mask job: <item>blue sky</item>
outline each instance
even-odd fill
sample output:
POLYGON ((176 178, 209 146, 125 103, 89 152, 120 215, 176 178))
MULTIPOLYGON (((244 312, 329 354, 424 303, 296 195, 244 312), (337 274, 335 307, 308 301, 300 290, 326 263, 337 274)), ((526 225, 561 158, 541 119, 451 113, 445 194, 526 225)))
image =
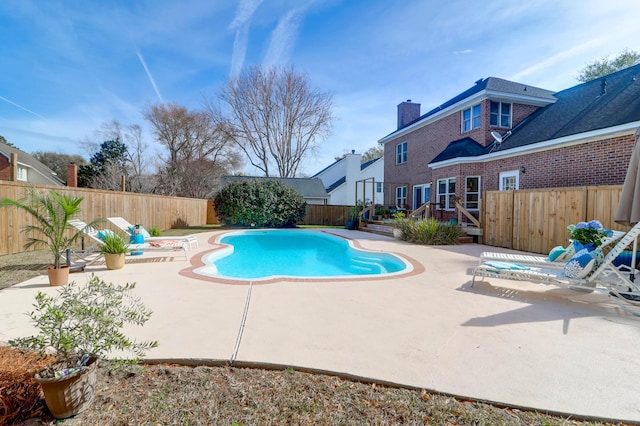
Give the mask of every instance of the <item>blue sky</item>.
MULTIPOLYGON (((317 154, 304 163, 302 173, 310 176, 332 162, 335 156, 354 149, 360 153, 375 145, 377 140, 396 129, 396 105, 406 99, 421 103, 423 113, 473 85, 476 80, 492 75, 552 90, 561 90, 577 84, 576 75, 589 61, 614 56, 625 48, 640 51, 640 2, 633 0, 538 0, 534 1, 490 0, 483 2, 472 0, 140 0, 1 0, 0 11, 0 134, 27 153, 39 150, 88 155, 86 139, 96 141, 95 132, 102 124, 116 119, 124 125, 139 124, 146 128, 142 113, 145 106, 158 102, 174 102, 196 110, 228 77, 251 65, 294 65, 298 71, 307 73, 315 87, 333 94, 337 120, 331 137, 323 142, 317 154)), ((150 133, 145 140, 154 145, 150 133)))

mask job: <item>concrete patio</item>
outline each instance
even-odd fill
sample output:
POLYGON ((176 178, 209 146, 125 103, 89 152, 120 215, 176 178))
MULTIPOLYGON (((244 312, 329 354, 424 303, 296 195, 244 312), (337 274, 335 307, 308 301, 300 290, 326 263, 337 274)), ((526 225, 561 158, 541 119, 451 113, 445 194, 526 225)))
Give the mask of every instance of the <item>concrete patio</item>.
MULTIPOLYGON (((122 270, 108 271, 102 262, 86 268, 86 272, 71 274, 76 282, 86 282, 92 272, 113 283, 137 282, 136 292, 155 313, 144 327, 130 330, 132 336, 159 340, 159 347, 148 353, 151 359, 195 359, 230 360, 237 346, 236 360, 326 370, 454 394, 460 396, 547 411, 640 423, 640 319, 626 314, 601 293, 582 293, 550 286, 493 279, 470 286, 471 272, 481 252, 497 248, 474 244, 432 247, 413 245, 378 235, 332 228, 328 232, 346 236, 367 249, 393 252, 418 261, 425 269, 404 277, 357 281, 284 281, 250 286, 212 282, 185 276, 185 271, 213 246, 209 244, 218 233, 198 234, 199 248, 190 252, 190 261, 159 254, 130 257, 122 270), (251 295, 240 343, 236 345, 249 290, 251 295)), ((43 275, 0 292, 0 341, 33 333, 26 314, 37 291, 56 292, 43 275)))

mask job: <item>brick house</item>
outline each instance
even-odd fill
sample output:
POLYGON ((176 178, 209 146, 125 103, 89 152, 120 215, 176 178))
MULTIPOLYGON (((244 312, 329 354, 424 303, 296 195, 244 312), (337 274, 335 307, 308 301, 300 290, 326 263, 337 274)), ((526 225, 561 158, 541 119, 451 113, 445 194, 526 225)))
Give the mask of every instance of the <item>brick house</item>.
POLYGON ((597 79, 557 92, 492 77, 479 80, 472 87, 427 113, 420 115, 420 105, 409 100, 398 105, 398 129, 378 141, 384 146, 385 203, 415 209, 430 200, 434 209, 445 216, 454 212, 454 196, 459 198, 468 210, 477 212, 482 191, 623 184, 634 140, 633 134, 640 125, 640 64, 597 79))
POLYGON ((49 168, 29 154, 10 145, 0 142, 0 180, 29 182, 35 184, 44 184, 49 185, 64 186, 65 182, 59 177, 49 168))

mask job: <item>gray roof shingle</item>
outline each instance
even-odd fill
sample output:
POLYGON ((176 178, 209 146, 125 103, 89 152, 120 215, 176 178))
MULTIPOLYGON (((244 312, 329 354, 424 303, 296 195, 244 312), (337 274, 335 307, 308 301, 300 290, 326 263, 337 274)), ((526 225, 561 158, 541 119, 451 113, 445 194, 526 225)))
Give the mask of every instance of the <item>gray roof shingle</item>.
POLYGON ((494 151, 502 151, 540 142, 616 126, 640 120, 640 64, 570 88, 556 93, 555 96, 558 100, 553 104, 540 109, 524 120, 512 130, 512 135, 505 139, 494 151))

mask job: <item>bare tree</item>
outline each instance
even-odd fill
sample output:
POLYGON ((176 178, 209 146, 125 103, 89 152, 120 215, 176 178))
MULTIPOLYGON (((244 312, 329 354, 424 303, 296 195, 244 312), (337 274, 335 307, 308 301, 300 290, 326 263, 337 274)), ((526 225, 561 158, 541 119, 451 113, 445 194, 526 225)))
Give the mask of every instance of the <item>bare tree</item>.
POLYGON ((240 156, 230 149, 225 133, 220 131, 211 120, 210 114, 199 111, 189 111, 185 107, 170 103, 152 105, 145 110, 144 117, 151 123, 156 138, 167 150, 167 155, 163 160, 163 164, 158 177, 160 192, 170 195, 178 195, 194 197, 206 197, 212 195, 218 188, 219 176, 240 166, 241 162, 240 156))
POLYGON ((311 87, 308 77, 297 73, 293 68, 272 68, 268 70, 252 67, 242 73, 237 77, 229 79, 217 95, 217 102, 207 102, 207 108, 213 120, 221 130, 225 132, 227 138, 235 142, 245 154, 251 164, 268 176, 295 177, 301 161, 316 148, 321 138, 328 136, 332 127, 332 96, 311 87))

